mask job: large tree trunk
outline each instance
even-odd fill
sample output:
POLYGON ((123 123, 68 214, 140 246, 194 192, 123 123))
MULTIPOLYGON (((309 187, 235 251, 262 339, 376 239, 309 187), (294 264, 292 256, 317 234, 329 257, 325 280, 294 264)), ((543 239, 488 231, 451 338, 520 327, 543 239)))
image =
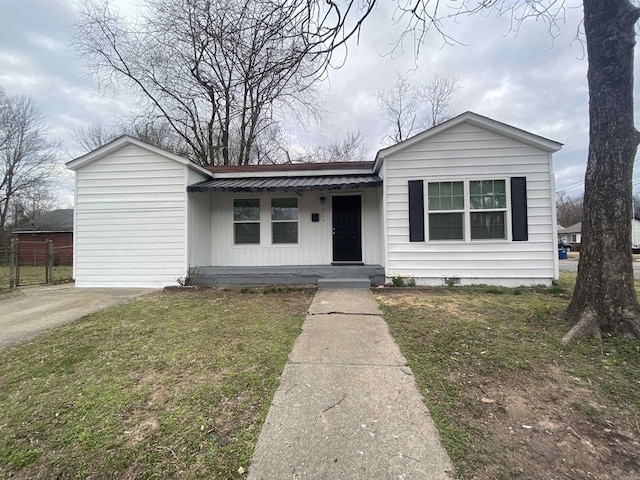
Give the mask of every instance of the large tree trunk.
POLYGON ((567 310, 567 319, 573 327, 563 339, 563 344, 586 335, 600 335, 600 331, 628 333, 640 339, 640 310, 634 288, 631 242, 632 190, 633 165, 640 136, 634 127, 633 102, 633 57, 635 42, 634 26, 640 15, 628 0, 584 0, 584 21, 589 65, 588 72, 590 128, 588 161, 585 179, 584 209, 582 227, 582 241, 576 287, 572 300, 567 310))

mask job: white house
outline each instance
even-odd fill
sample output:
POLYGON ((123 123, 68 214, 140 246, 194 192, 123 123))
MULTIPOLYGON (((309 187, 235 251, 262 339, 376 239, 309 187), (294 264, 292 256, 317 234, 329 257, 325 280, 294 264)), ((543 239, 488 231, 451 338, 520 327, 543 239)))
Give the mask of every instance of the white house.
MULTIPOLYGON (((558 239, 560 242, 571 243, 581 243, 581 231, 582 221, 565 228, 558 228, 558 239)), ((640 219, 634 217, 631 221, 632 245, 640 245, 640 219)))
POLYGON ((581 227, 582 221, 575 224, 564 228, 558 228, 558 241, 565 243, 581 243, 581 227))
POLYGON ((325 164, 218 167, 202 168, 182 158, 125 136, 66 164, 76 172, 75 203, 75 277, 77 286, 169 286, 190 272, 225 268, 267 273, 293 267, 305 271, 347 268, 351 265, 377 266, 384 276, 412 276, 418 284, 441 285, 452 277, 463 284, 483 283, 511 286, 550 283, 558 274, 552 153, 562 148, 558 143, 473 113, 468 112, 378 153, 374 161, 325 164))

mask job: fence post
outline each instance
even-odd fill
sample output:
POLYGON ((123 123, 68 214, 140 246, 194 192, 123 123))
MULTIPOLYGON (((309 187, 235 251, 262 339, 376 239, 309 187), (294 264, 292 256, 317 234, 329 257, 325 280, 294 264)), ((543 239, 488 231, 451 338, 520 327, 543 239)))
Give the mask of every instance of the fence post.
POLYGON ((11 239, 10 246, 9 258, 10 266, 10 272, 9 287, 12 289, 17 287, 19 283, 18 272, 18 266, 19 262, 17 261, 18 249, 18 239, 11 239))
POLYGON ((53 283, 53 277, 54 257, 53 240, 47 240, 46 247, 46 280, 47 284, 53 283))

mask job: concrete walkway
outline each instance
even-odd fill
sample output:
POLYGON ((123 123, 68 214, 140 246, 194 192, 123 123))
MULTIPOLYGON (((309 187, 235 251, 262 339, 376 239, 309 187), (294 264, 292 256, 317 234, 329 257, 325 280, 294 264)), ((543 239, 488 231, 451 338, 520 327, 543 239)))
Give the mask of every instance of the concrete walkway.
POLYGON ((301 334, 296 341, 284 370, 263 428, 249 469, 248 478, 252 480, 265 479, 450 479, 453 468, 417 387, 412 373, 392 337, 370 290, 354 289, 350 290, 318 290, 310 308, 301 334))
POLYGON ((72 283, 63 285, 23 287, 18 294, 0 298, 0 349, 4 348, 50 328, 75 320, 89 314, 130 300, 138 296, 153 292, 153 289, 127 288, 75 288, 72 283))

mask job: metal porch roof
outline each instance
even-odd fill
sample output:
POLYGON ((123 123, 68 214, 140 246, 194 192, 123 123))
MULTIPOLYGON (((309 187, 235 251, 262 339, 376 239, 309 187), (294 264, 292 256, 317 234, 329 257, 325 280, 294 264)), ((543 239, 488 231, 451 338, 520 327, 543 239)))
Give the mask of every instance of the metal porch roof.
POLYGON ((188 192, 205 192, 209 191, 228 192, 276 192, 322 190, 336 190, 352 188, 367 188, 378 187, 382 185, 382 179, 376 175, 344 175, 336 176, 292 177, 288 176, 255 178, 223 178, 206 181, 186 187, 188 192))

